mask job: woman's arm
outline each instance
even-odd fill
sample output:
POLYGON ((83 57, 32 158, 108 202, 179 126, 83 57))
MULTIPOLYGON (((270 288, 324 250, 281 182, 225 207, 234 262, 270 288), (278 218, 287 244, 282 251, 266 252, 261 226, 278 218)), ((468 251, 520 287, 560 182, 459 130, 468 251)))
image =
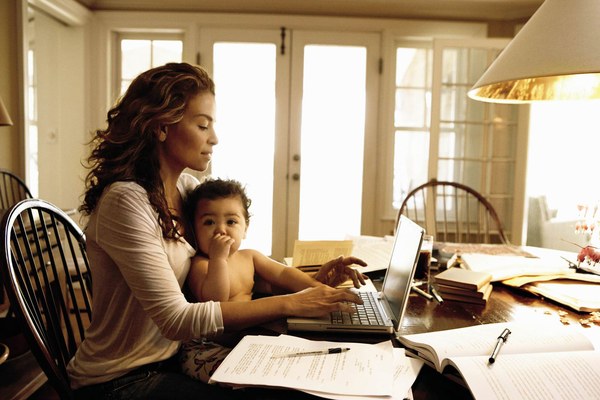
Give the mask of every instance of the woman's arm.
POLYGON ((360 298, 349 290, 335 289, 325 285, 308 288, 296 293, 262 298, 248 302, 222 302, 221 307, 225 331, 237 330, 262 323, 289 316, 314 317, 325 315, 333 311, 353 312, 355 308, 345 303, 350 302, 361 304, 360 298))
POLYGON ((93 232, 88 231, 89 236, 93 237, 100 249, 88 255, 93 256, 100 275, 113 274, 112 269, 118 269, 118 273, 113 273, 124 281, 111 282, 112 297, 117 296, 123 302, 131 301, 130 296, 134 297, 148 317, 152 319, 163 336, 173 340, 184 340, 205 336, 213 336, 222 329, 222 320, 219 304, 214 302, 190 303, 184 297, 181 287, 189 268, 190 259, 193 255, 193 249, 180 241, 165 242, 155 213, 149 203, 146 191, 137 184, 129 183, 119 183, 107 190, 97 208, 96 222, 93 227, 93 232), (168 248, 177 250, 171 251, 171 259, 167 254, 168 248))

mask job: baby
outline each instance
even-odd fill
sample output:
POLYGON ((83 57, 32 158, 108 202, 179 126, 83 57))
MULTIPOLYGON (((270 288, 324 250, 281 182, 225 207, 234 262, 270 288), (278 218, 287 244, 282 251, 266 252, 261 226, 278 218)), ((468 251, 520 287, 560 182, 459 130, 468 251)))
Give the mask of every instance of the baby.
MULTIPOLYGON (((251 202, 241 184, 234 180, 210 179, 199 185, 188 197, 188 214, 192 219, 197 248, 197 254, 192 260, 187 280, 188 289, 197 301, 251 301, 256 277, 271 287, 291 293, 324 284, 298 269, 288 267, 253 249, 239 249, 242 241, 245 238, 250 218, 249 209, 251 202)), ((230 350, 222 345, 204 340, 193 340, 182 345, 181 359, 184 372, 191 377, 207 382, 214 371, 230 350)), ((366 266, 362 260, 353 258, 349 261, 366 266)), ((360 273, 358 279, 364 284, 360 273)))

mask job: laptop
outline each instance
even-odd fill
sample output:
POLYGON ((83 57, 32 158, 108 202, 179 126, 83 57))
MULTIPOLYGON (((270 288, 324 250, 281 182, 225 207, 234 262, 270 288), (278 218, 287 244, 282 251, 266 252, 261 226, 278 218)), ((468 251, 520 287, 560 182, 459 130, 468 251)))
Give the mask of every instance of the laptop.
MULTIPOLYGON (((391 253, 381 292, 377 292, 372 284, 365 289, 356 289, 356 293, 360 295, 365 303, 371 298, 373 302, 373 310, 364 310, 368 314, 362 318, 354 314, 335 312, 320 318, 287 317, 287 326, 289 331, 298 331, 364 333, 384 333, 391 334, 396 332, 400 326, 409 298, 411 286, 420 251, 424 230, 410 219, 402 215, 395 233, 394 245, 391 253)), ((356 305, 359 312, 362 306, 356 305)))

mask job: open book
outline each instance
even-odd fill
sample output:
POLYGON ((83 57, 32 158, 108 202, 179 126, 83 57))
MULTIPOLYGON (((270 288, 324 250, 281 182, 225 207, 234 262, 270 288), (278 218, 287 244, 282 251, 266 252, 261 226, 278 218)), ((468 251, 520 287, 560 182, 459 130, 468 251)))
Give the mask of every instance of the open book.
POLYGON ((476 399, 514 399, 518 398, 539 399, 560 399, 564 398, 589 399, 600 399, 600 352, 594 351, 594 346, 588 337, 574 327, 563 326, 559 324, 497 323, 436 332, 399 336, 398 340, 406 347, 407 354, 422 359, 427 364, 450 377, 460 377, 476 399), (503 345, 494 363, 490 364, 488 360, 500 335, 505 328, 510 329, 511 333, 503 345))

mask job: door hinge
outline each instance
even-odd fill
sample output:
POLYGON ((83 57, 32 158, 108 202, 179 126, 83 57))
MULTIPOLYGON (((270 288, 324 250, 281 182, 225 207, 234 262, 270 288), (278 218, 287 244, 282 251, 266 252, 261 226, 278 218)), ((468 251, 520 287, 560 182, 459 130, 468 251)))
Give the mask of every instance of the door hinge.
POLYGON ((280 53, 281 55, 285 55, 285 43, 286 33, 286 29, 285 27, 281 27, 280 30, 281 41, 280 48, 280 53))

